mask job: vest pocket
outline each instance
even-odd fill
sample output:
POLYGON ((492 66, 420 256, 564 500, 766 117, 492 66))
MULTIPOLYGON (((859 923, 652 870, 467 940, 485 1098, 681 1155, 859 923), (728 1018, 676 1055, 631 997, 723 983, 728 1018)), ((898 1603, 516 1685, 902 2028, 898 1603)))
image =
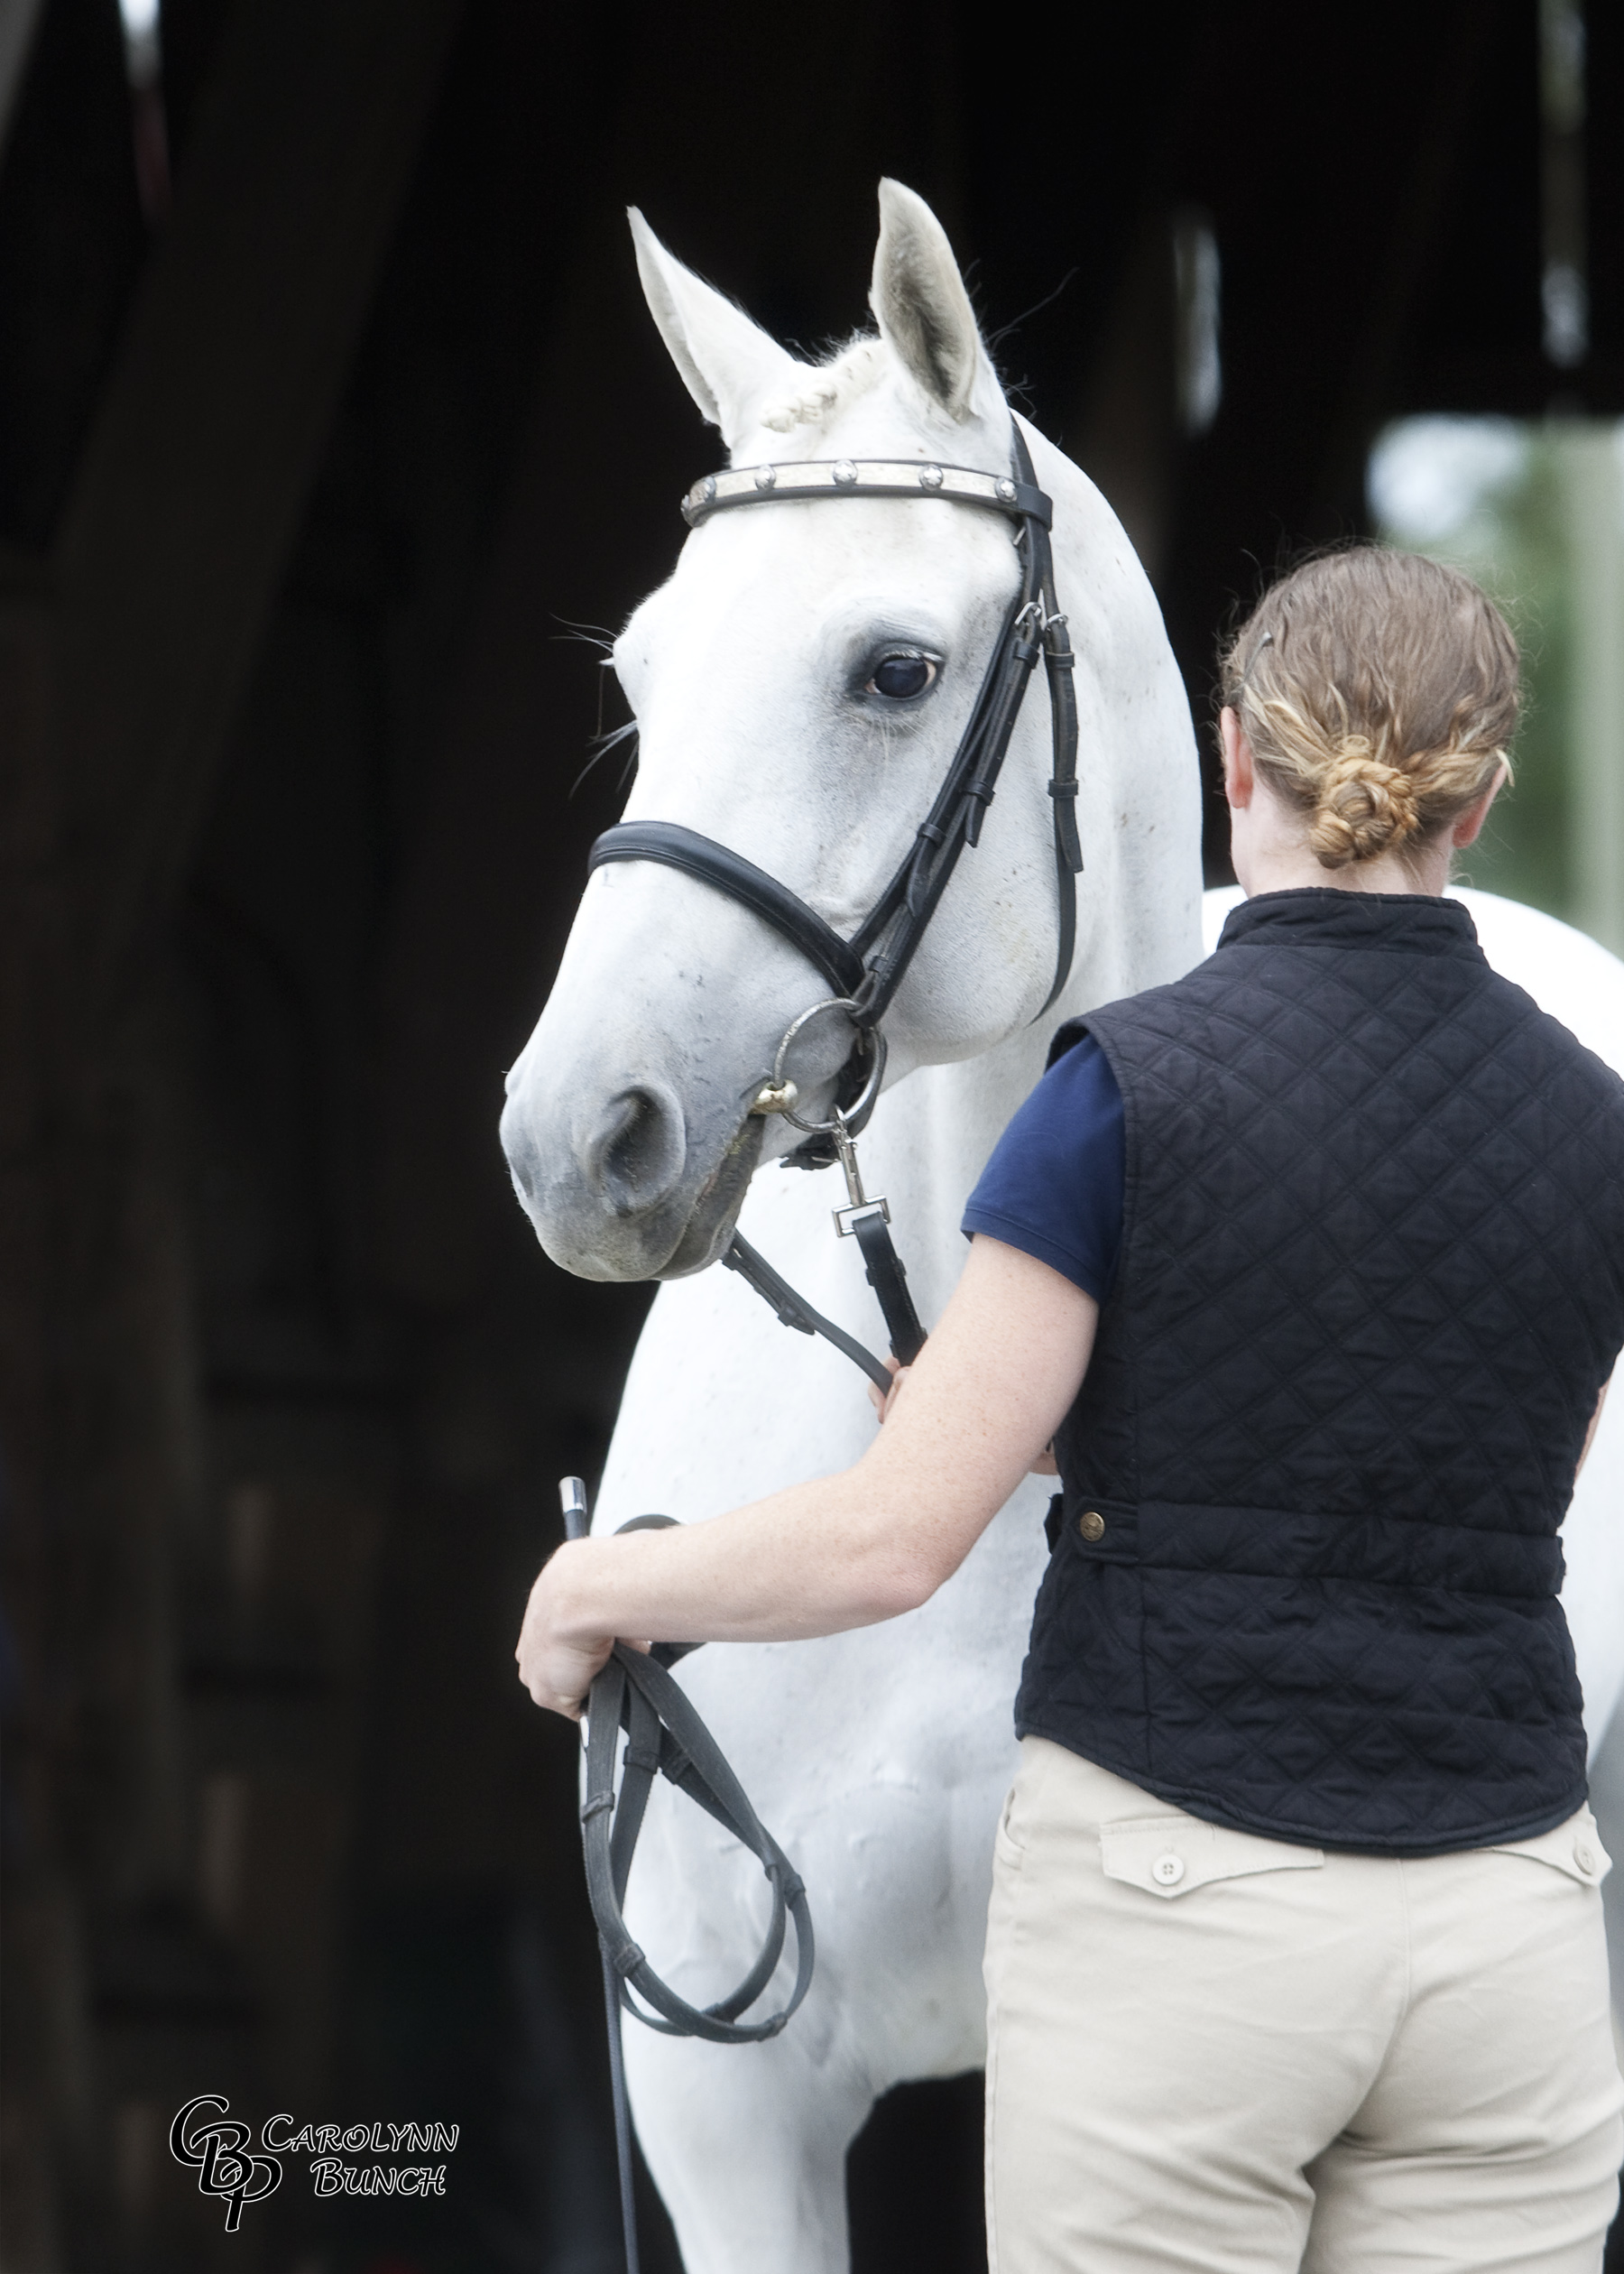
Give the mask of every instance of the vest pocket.
POLYGON ((1050 1517, 1045 1521, 1052 1548, 1062 1541, 1087 1563, 1103 1563, 1140 1567, 1140 1503, 1068 1490, 1051 1503, 1050 1517))
POLYGON ((1169 1900, 1213 1882, 1278 1871, 1324 1868, 1324 1851, 1269 1839, 1210 1824, 1183 1813, 1103 1824, 1099 1831, 1103 1874, 1169 1900))

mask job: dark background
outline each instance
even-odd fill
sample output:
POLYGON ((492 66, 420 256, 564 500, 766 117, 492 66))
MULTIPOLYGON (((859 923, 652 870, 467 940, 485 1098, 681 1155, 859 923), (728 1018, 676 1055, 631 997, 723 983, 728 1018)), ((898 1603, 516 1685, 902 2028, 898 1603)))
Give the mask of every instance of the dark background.
MULTIPOLYGON (((174 191, 141 177, 115 0, 43 0, 0 170, 0 1408, 6 1505, 5 2262, 10 2274, 229 2267, 267 2274, 608 2273, 615 2232, 596 1974, 574 1830, 575 1737, 521 1698, 510 1657, 527 1582, 555 1536, 554 1479, 599 1464, 646 1294, 570 1281, 544 1260, 512 1201, 494 1135, 502 1078, 543 1002, 594 836, 617 811, 614 761, 577 785, 601 710, 597 651, 571 627, 614 627, 673 559, 679 490, 718 459, 641 307, 622 208, 636 200, 678 254, 808 352, 862 324, 881 172, 920 190, 946 222, 1017 402, 1102 482, 1149 566, 1204 727, 1216 631, 1295 549, 1361 529, 1365 453, 1384 421, 1409 410, 1624 410, 1622 14, 1592 8, 1588 135, 1592 354, 1559 374, 1540 352, 1541 148, 1535 0, 983 10, 899 0, 576 9, 517 0, 165 0, 161 92, 174 191), (229 2239, 163 2144, 173 2109, 208 2089, 251 2116, 438 2118, 463 2127, 444 2204, 314 2205, 298 2172, 229 2239), (1211 222, 1223 262, 1223 408, 1197 439, 1176 418, 1170 233, 1192 211, 1211 222)), ((977 2081, 894 2095, 853 2155, 858 2274, 980 2265, 977 2081)), ((674 2263, 651 2208, 646 2262, 674 2263)))

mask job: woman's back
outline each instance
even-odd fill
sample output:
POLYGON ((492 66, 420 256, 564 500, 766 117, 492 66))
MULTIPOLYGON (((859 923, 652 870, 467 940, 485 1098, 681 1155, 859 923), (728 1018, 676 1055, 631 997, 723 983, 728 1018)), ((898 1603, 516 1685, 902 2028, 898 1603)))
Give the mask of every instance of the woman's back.
POLYGON ((1529 1835, 1561 1820, 1583 1800, 1583 1742, 1555 1537, 1594 1404, 1624 1331, 1624 1095, 1615 1076, 1487 966, 1460 903, 1428 897, 1307 890, 1267 894, 1234 911, 1217 954, 1185 980, 1089 1016, 1124 1096, 1128 1176, 1122 1256, 1083 1391, 1057 1441, 1069 1521, 1040 1600, 1017 1721, 1209 1817, 1259 1832, 1374 1851, 1422 1853, 1529 1835))

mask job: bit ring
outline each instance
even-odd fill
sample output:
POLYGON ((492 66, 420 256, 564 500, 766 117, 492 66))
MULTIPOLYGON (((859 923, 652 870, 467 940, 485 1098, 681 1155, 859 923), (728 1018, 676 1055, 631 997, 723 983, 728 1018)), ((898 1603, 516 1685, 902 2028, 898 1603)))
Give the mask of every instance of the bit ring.
POLYGON ((887 1046, 879 1028, 857 1026, 857 1042, 866 1049, 872 1061, 861 1095, 846 1108, 837 1110, 835 1119, 819 1122, 806 1121, 792 1109, 799 1098, 796 1086, 786 1079, 784 1065, 789 1048, 799 1031, 812 1019, 829 1009, 842 1010, 856 1024, 857 1006, 851 998, 828 998, 811 1006, 789 1023, 775 1051, 770 1082, 758 1093, 758 1099, 769 1090, 789 1093, 786 1102, 765 1109, 780 1113, 793 1126, 807 1135, 831 1134, 868 1110, 877 1097, 886 1065, 887 1046))

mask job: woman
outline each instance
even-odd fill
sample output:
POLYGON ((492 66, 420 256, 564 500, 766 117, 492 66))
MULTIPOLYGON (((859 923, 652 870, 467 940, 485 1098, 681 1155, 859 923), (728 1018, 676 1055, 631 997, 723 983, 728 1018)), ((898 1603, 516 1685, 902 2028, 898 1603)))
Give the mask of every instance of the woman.
POLYGON ((1474 840, 1508 768, 1518 664, 1509 628, 1474 585, 1428 561, 1364 548, 1310 563, 1270 590, 1224 658, 1221 736, 1236 872, 1249 896, 1196 972, 1062 1029, 1047 1075, 1003 1137, 965 1213, 973 1244, 960 1287, 859 1465, 702 1526, 565 1547, 536 1582, 518 1655, 536 1702, 574 1715, 615 1635, 755 1640, 805 1637, 896 1615, 926 1601, 1051 1444, 1063 1484, 1015 1714, 1022 1758, 999 1833, 989 1933, 988 2234, 997 2274, 1427 2268, 1572 2274, 1599 2267, 1622 2145, 1598 1887, 1607 1864, 1585 1804, 1581 1701, 1561 1606, 1558 1528, 1624 1334, 1624 1091, 1614 1076, 1485 964, 1463 907, 1442 897, 1453 852, 1474 840))

